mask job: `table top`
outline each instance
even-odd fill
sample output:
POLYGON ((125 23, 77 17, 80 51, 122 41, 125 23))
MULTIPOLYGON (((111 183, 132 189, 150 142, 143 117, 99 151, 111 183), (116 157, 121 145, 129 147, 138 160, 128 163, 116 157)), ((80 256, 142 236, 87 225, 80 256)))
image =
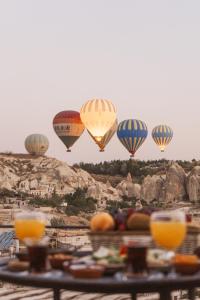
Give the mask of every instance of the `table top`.
POLYGON ((92 293, 92 292, 99 293, 132 293, 134 290, 134 293, 140 293, 157 292, 162 289, 167 289, 172 291, 182 289, 191 289, 195 287, 200 287, 200 272, 192 276, 176 276, 172 278, 168 277, 156 278, 156 276, 152 276, 128 279, 120 276, 120 278, 110 277, 103 277, 99 279, 77 279, 66 273, 61 271, 52 271, 41 274, 31 274, 27 271, 23 272, 14 272, 8 271, 6 266, 2 265, 0 268, 0 280, 7 282, 18 284, 26 286, 31 286, 41 288, 63 289, 67 289, 76 291, 92 293))

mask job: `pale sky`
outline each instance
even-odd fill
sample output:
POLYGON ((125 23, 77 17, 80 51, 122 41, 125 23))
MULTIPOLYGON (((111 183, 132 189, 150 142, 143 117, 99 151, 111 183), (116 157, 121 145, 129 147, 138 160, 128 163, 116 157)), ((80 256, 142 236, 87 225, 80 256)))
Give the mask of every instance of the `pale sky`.
POLYGON ((74 145, 72 154, 66 152, 64 146, 54 133, 51 120, 58 111, 71 109, 78 110, 85 101, 94 97, 111 99, 117 108, 119 121, 130 118, 137 118, 146 122, 149 132, 147 140, 137 152, 136 159, 156 159, 164 157, 168 159, 199 159, 200 135, 200 0, 195 0, 62 0, 0 0, 0 134, 1 138, 0 151, 25 152, 24 140, 27 135, 33 133, 43 133, 48 137, 50 144, 48 155, 71 163, 83 161, 88 162, 116 159, 129 159, 129 154, 115 136, 104 153, 99 153, 95 144, 86 133, 74 145), (174 138, 162 156, 151 138, 151 128, 161 123, 167 124, 174 129, 174 138))

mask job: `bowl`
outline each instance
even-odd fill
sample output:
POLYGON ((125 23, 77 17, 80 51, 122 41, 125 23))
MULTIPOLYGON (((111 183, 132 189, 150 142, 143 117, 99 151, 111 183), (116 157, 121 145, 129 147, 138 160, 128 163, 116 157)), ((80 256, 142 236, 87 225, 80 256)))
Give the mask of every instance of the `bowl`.
POLYGON ((63 254, 72 255, 74 253, 75 249, 76 248, 67 249, 69 248, 49 248, 48 250, 48 254, 52 255, 57 254, 63 254))
POLYGON ((125 268, 125 264, 121 263, 119 265, 119 263, 117 264, 110 264, 106 266, 105 267, 104 275, 108 276, 112 276, 116 273, 118 272, 122 272, 125 268))
MULTIPOLYGON (((74 249, 72 250, 64 248, 58 248, 54 249, 50 248, 48 250, 48 254, 51 255, 61 254, 72 255, 74 251, 74 249)), ((22 250, 24 251, 16 252, 15 254, 17 258, 21 261, 29 261, 29 258, 27 250, 22 250)))
POLYGON ((23 252, 19 252, 15 253, 16 257, 20 260, 18 261, 28 262, 29 260, 29 256, 27 251, 21 251, 23 252))
POLYGON ((66 262, 71 262, 74 257, 70 255, 62 254, 62 253, 60 254, 48 255, 48 258, 52 268, 55 269, 63 270, 63 263, 66 262))
POLYGON ((175 263, 174 265, 176 273, 178 273, 182 275, 192 275, 198 272, 199 270, 200 272, 200 264, 199 262, 197 263, 175 263))
POLYGON ((14 272, 20 272, 27 271, 29 268, 29 262, 25 261, 21 261, 17 259, 13 259, 9 261, 7 267, 8 270, 14 272))

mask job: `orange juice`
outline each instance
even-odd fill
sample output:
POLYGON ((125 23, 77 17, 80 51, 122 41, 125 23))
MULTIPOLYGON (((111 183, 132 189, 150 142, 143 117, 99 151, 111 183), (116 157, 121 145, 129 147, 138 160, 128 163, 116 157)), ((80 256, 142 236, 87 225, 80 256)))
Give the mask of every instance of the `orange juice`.
POLYGON ((183 241, 185 237, 186 233, 186 226, 184 223, 180 222, 173 221, 169 222, 158 221, 154 221, 152 222, 151 223, 151 232, 154 239, 157 244, 161 247, 165 248, 169 250, 173 250, 179 247, 183 241))
POLYGON ((45 229, 45 223, 39 220, 35 219, 16 219, 15 222, 15 229, 16 235, 18 239, 23 240, 26 238, 30 238, 38 240, 44 235, 45 229))

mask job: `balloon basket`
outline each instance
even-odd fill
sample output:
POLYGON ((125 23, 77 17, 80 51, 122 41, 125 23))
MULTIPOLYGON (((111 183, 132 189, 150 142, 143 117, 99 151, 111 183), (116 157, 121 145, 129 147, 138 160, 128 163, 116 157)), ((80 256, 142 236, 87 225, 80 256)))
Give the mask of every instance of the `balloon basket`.
POLYGON ((67 152, 71 152, 71 150, 69 149, 67 149, 67 152))

